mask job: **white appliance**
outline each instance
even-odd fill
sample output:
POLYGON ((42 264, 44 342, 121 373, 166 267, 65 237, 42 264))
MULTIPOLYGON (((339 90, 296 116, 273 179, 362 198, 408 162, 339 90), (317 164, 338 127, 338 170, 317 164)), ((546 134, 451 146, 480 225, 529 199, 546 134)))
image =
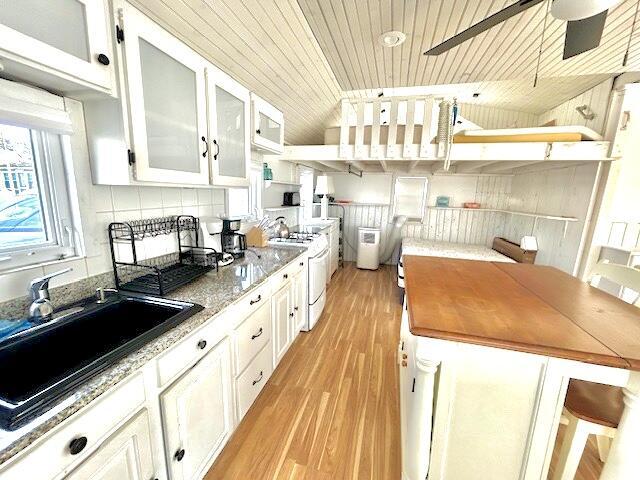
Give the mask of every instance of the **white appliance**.
POLYGON ((334 189, 333 178, 326 175, 321 175, 317 177, 316 183, 315 194, 321 196, 321 219, 326 220, 328 219, 328 205, 329 201, 328 196, 330 193, 334 193, 334 189))
POLYGON ((286 238, 274 238, 269 240, 269 244, 283 246, 302 246, 307 247, 308 269, 307 289, 308 295, 307 301, 308 307, 307 324, 302 327, 302 331, 308 331, 312 329, 320 318, 326 302, 326 283, 327 265, 329 261, 329 248, 326 236, 315 233, 292 233, 286 238))
POLYGON ((377 270, 379 267, 380 245, 380 229, 376 228, 371 228, 359 227, 358 232, 357 262, 357 267, 363 269, 377 270))

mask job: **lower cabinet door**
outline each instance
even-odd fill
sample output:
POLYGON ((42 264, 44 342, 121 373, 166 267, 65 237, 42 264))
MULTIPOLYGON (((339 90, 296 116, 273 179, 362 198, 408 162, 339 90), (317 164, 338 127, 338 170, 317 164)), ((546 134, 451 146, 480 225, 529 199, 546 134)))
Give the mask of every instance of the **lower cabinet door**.
POLYGON ((132 419, 100 446, 98 450, 77 467, 71 474, 66 477, 67 480, 145 480, 155 478, 149 423, 149 418, 146 410, 142 410, 139 414, 132 419))
POLYGON ((280 361, 288 349, 291 342, 291 329, 293 313, 291 298, 291 285, 288 281, 272 298, 273 343, 273 362, 274 369, 280 361))
POLYGON ((161 395, 161 405, 163 417, 166 453, 170 474, 172 480, 191 480, 199 477, 205 467, 221 450, 229 437, 232 427, 231 376, 229 339, 225 338, 204 357, 181 377, 161 395))
POLYGON ((306 326, 307 320, 307 308, 308 304, 307 295, 307 274, 306 269, 303 269, 295 275, 293 281, 293 305, 295 316, 294 339, 300 331, 306 326))

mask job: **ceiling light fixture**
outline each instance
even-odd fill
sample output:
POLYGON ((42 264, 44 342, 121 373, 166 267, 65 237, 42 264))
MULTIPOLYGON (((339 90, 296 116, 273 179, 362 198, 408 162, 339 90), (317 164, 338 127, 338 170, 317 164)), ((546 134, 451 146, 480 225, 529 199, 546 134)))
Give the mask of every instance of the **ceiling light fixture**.
POLYGON ((403 32, 397 31, 389 31, 380 35, 378 39, 379 43, 384 47, 390 48, 398 46, 402 44, 406 40, 406 36, 403 32))
POLYGON ((619 0, 555 0, 551 5, 550 12, 553 17, 561 20, 570 21, 575 21, 588 18, 607 10, 621 1, 619 0))

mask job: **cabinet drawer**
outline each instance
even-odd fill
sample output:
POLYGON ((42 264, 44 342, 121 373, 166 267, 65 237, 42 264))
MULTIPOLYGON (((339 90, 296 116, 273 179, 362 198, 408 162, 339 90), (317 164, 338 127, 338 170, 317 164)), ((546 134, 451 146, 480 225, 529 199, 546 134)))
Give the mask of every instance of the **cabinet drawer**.
POLYGON ((239 420, 241 420, 249 409, 269 378, 272 372, 272 352, 268 344, 254 359, 236 381, 236 395, 238 407, 239 420))
POLYGON ((240 374, 257 354, 266 344, 270 344, 271 334, 271 313, 270 304, 267 302, 250 315, 236 330, 234 335, 235 339, 235 355, 236 375, 240 374))
POLYGON ((65 421, 50 434, 32 446, 29 453, 21 456, 9 464, 7 469, 0 471, 1 480, 14 480, 54 478, 71 471, 74 467, 87 458, 95 451, 116 426, 141 406, 145 399, 144 381, 141 374, 137 374, 87 406, 65 421), (79 451, 73 454, 72 441, 76 449, 85 444, 79 451))
POLYGON ((271 293, 268 282, 256 288, 244 296, 235 303, 233 307, 234 315, 238 318, 245 318, 264 304, 269 303, 270 293, 271 293))
POLYGON ((283 268, 274 275, 271 281, 271 291, 275 293, 281 289, 287 282, 289 282, 296 273, 305 267, 307 260, 306 256, 301 256, 296 259, 283 268))
POLYGON ((158 378, 159 386, 165 385, 179 374, 192 366, 201 358, 227 334, 223 326, 225 314, 223 314, 209 320, 201 327, 173 346, 159 357, 157 361, 158 369, 158 378))

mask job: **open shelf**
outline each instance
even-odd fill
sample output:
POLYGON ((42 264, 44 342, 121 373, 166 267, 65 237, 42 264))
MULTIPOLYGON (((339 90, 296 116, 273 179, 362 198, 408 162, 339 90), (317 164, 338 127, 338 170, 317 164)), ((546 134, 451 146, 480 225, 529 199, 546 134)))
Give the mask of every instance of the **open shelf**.
POLYGON ((271 185, 288 186, 290 186, 299 188, 302 186, 300 185, 302 184, 293 182, 281 181, 271 180, 271 185))
POLYGON ((289 209, 302 208, 299 206, 277 206, 273 207, 266 207, 262 209, 265 211, 276 211, 289 209))
POLYGON ((428 206, 429 209, 444 210, 458 210, 473 211, 494 212, 503 213, 521 216, 524 216, 542 219, 553 220, 568 222, 576 222, 580 219, 573 217, 561 216, 555 215, 541 214, 530 212, 513 211, 504 209, 482 208, 449 207, 428 206))

